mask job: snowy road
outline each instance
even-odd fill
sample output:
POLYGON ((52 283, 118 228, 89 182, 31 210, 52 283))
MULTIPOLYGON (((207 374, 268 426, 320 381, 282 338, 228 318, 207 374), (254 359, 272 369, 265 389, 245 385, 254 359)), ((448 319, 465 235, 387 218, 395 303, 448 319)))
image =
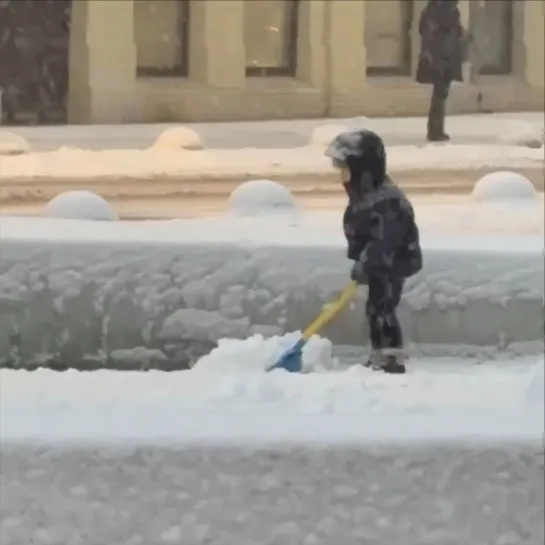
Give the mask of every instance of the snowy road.
POLYGON ((544 538, 543 450, 537 446, 401 448, 332 448, 324 451, 297 449, 285 451, 214 448, 161 449, 152 447, 119 451, 95 449, 62 451, 54 448, 3 448, 1 456, 2 501, 0 505, 2 545, 83 545, 98 544, 135 545, 392 545, 542 545, 544 538))
POLYGON ((0 371, 0 464, 2 545, 112 544, 125 545, 299 545, 364 544, 381 545, 539 545, 544 540, 543 421, 543 362, 530 357, 515 361, 491 362, 478 366, 436 360, 416 362, 407 376, 391 377, 359 368, 302 375, 265 374, 256 369, 208 359, 191 371, 174 373, 64 372, 0 371))
MULTIPOLYGON (((4 442, 35 441, 53 443, 105 442, 116 444, 131 442, 150 444, 241 443, 262 445, 288 441, 309 444, 373 444, 386 441, 420 442, 485 438, 489 440, 523 440, 541 438, 545 423, 543 411, 543 360, 533 356, 484 364, 447 358, 411 361, 407 375, 394 377, 370 371, 358 365, 334 369, 339 363, 320 353, 328 342, 324 339, 310 344, 303 361, 304 369, 315 370, 309 374, 264 373, 269 363, 264 354, 261 362, 251 349, 251 341, 226 344, 201 359, 192 370, 175 372, 69 371, 59 373, 43 369, 32 372, 0 370, 0 439, 4 442), (240 356, 235 358, 235 346, 240 356)), ((263 344, 262 353, 272 350, 263 344)))

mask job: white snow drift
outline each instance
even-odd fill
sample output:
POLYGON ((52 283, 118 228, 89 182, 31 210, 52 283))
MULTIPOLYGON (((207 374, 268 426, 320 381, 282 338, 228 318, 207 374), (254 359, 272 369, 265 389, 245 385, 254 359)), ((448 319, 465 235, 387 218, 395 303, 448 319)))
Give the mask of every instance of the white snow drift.
POLYGON ((254 180, 246 182, 238 186, 231 194, 229 198, 228 205, 230 210, 237 215, 246 216, 254 216, 264 214, 293 213, 296 211, 296 203, 290 191, 279 183, 269 180, 254 180))
POLYGON ((527 178, 520 174, 515 172, 500 171, 486 175, 478 181, 473 190, 472 195, 473 199, 480 202, 496 202, 501 201, 505 202, 524 201, 535 201, 537 198, 537 193, 533 185, 527 178))
MULTIPOLYGON (((229 339, 221 339, 217 347, 208 355, 200 359, 194 368, 203 371, 216 372, 220 369, 222 373, 242 373, 263 372, 275 363, 284 351, 292 347, 300 337, 300 332, 294 332, 283 336, 273 336, 265 338, 261 335, 255 335, 245 340, 229 339)), ((316 336, 310 339, 303 350, 303 372, 332 370, 338 366, 332 355, 332 344, 329 340, 316 336)))
POLYGON ((48 203, 44 208, 43 215, 50 218, 65 219, 76 219, 102 221, 114 221, 118 219, 116 213, 106 200, 99 195, 89 191, 82 190, 78 191, 70 191, 59 194, 48 203))
POLYGON ((505 144, 516 145, 536 149, 542 148, 545 142, 545 131, 543 127, 539 128, 529 123, 521 122, 517 122, 512 125, 511 130, 506 131, 499 136, 499 141, 505 144))
MULTIPOLYGON (((163 179, 173 176, 180 180, 208 176, 216 178, 237 176, 241 179, 275 178, 279 176, 321 176, 334 174, 331 162, 323 153, 324 144, 291 149, 254 149, 226 150, 214 149, 184 153, 176 142, 173 147, 144 150, 104 150, 100 151, 61 149, 51 152, 37 152, 23 156, 5 157, 2 161, 0 181, 50 179, 54 178, 74 180, 83 179, 111 180, 116 178, 149 179, 163 179)), ((452 145, 440 147, 395 146, 388 149, 388 166, 392 174, 407 172, 429 174, 430 170, 439 171, 481 169, 485 168, 508 169, 524 168, 539 171, 544 163, 543 151, 516 146, 484 145, 452 145)), ((334 137, 336 130, 323 139, 329 142, 329 136, 334 137)))
POLYGON ((151 149, 167 151, 186 150, 195 151, 204 149, 203 143, 198 133, 192 129, 182 126, 178 127, 170 127, 163 131, 157 138, 151 149))
POLYGON ((0 156, 11 156, 22 155, 28 153, 30 149, 28 142, 21 136, 15 133, 0 130, 0 156))

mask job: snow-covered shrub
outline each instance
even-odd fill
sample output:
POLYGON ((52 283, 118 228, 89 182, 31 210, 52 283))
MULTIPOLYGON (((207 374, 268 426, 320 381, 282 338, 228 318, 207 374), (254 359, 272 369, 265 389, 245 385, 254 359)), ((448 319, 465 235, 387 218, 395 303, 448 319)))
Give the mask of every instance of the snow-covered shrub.
POLYGON ((519 173, 504 171, 500 171, 485 175, 475 184, 472 194, 472 198, 477 201, 488 202, 534 201, 537 197, 536 191, 532 183, 525 177, 519 173))
POLYGON ((159 150, 190 150, 192 151, 203 150, 204 146, 200 137, 196 131, 186 127, 180 126, 178 127, 171 127, 162 132, 157 138, 152 147, 159 150))
POLYGON ((49 202, 44 208, 43 215, 50 218, 67 219, 79 219, 101 221, 116 221, 118 218, 116 213, 106 200, 99 195, 89 191, 82 190, 65 192, 58 195, 49 202))
POLYGON ((29 145, 27 141, 21 136, 17 134, 11 132, 5 131, 0 131, 0 156, 13 155, 21 155, 29 152, 29 145))
POLYGON ((238 215, 247 216, 253 216, 296 211, 297 207, 296 203, 290 191, 279 183, 269 180, 251 180, 240 185, 231 193, 228 203, 230 211, 238 215))
POLYGON ((324 148, 330 144, 332 140, 342 133, 351 130, 347 126, 343 125, 327 124, 315 128, 311 135, 309 141, 309 145, 315 147, 322 147, 324 148))

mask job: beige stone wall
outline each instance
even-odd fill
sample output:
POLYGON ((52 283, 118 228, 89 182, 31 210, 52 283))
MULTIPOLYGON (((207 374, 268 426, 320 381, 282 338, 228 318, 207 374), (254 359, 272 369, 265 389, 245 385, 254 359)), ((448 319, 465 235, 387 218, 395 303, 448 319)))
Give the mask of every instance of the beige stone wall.
POLYGON ((68 115, 70 123, 112 123, 123 122, 139 117, 136 72, 136 53, 134 39, 134 2, 126 0, 79 0, 73 2, 69 60, 69 94, 68 115))
MULTIPOLYGON (((418 17, 426 0, 412 0, 412 13, 407 8, 409 0, 298 0, 297 41, 290 40, 293 24, 287 0, 189 0, 189 19, 183 21, 183 0, 80 0, 74 3, 71 39, 70 101, 69 112, 70 122, 190 121, 339 116, 421 115, 427 111, 430 90, 412 80, 418 54, 418 17)), ((513 65, 511 74, 476 76, 453 88, 449 106, 451 113, 480 111, 542 110, 544 97, 544 0, 516 0, 513 18, 513 65)), ((481 6, 484 0, 460 0, 463 22, 475 31, 475 6, 481 6)))

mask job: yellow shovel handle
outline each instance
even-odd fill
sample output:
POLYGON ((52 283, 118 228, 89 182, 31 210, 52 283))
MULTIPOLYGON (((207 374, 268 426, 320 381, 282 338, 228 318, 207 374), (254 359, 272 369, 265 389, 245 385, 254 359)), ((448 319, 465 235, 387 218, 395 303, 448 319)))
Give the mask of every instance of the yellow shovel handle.
POLYGON ((358 287, 355 282, 351 281, 343 290, 337 300, 330 305, 326 306, 322 312, 306 329, 303 333, 303 338, 306 342, 311 337, 316 334, 340 312, 354 297, 357 292, 358 287))

